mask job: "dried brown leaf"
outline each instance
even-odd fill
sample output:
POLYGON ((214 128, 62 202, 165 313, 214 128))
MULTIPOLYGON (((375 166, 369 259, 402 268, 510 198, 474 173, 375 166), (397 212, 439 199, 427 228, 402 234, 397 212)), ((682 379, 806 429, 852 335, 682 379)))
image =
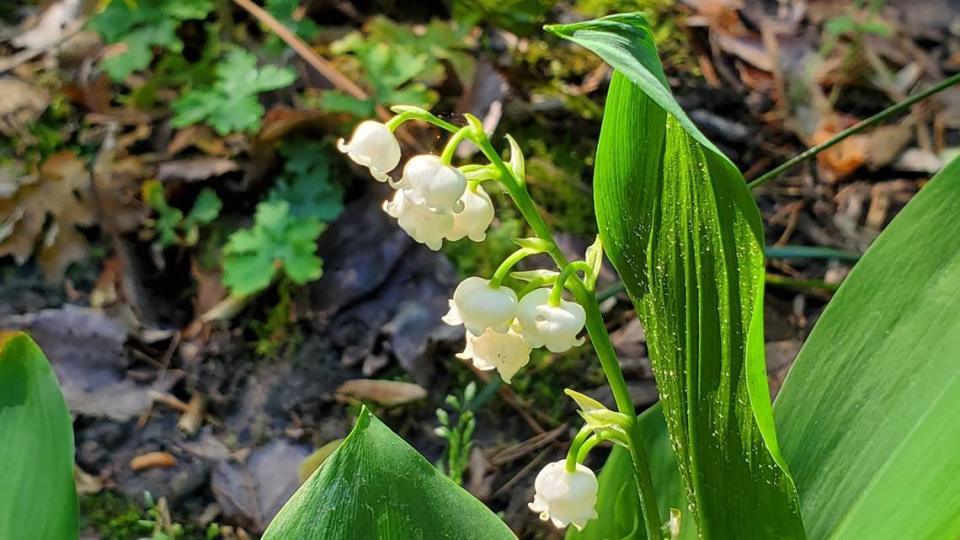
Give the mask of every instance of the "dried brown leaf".
POLYGON ((41 165, 37 182, 20 187, 11 199, 0 199, 0 222, 10 229, 7 235, 0 235, 0 256, 11 255, 18 264, 23 264, 37 247, 38 260, 45 277, 51 281, 59 280, 69 264, 83 258, 88 251, 88 243, 75 227, 94 225, 96 217, 91 179, 84 163, 74 153, 66 151, 51 156, 41 165), (50 217, 50 225, 44 227, 50 217))
POLYGON ((348 401, 369 401, 388 407, 401 405, 425 398, 427 393, 424 388, 416 384, 396 381, 369 379, 355 379, 347 381, 336 390, 336 397, 341 400, 348 401))

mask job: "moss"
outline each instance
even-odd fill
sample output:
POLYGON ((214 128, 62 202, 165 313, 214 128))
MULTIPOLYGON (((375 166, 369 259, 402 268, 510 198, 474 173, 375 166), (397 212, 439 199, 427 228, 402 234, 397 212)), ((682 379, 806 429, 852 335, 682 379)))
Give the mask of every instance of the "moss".
POLYGON ((143 516, 140 506, 130 498, 112 491, 105 491, 95 494, 82 496, 79 501, 82 529, 93 529, 102 540, 126 540, 140 537, 144 531, 140 523, 143 516))

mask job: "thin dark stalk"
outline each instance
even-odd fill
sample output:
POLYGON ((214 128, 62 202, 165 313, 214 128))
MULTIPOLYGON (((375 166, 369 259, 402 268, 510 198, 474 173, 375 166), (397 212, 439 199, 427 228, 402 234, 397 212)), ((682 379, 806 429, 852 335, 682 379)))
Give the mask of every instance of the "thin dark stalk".
POLYGON ((960 82, 960 72, 919 93, 895 104, 888 108, 842 131, 824 143, 814 146, 747 184, 749 188, 754 189, 776 178, 794 166, 841 142, 847 138, 873 126, 893 115, 907 109, 916 103, 923 100, 960 82))

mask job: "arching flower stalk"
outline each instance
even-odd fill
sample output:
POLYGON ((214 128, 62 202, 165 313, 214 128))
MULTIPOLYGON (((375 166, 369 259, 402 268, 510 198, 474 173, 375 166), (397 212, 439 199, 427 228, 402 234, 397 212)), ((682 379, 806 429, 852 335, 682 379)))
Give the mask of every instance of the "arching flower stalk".
POLYGON ((507 135, 511 160, 505 162, 484 132, 480 120, 465 114, 466 126, 456 126, 417 107, 393 107, 397 115, 386 124, 370 121, 360 123, 348 144, 341 141, 337 146, 355 162, 368 167, 375 179, 388 182, 396 193, 382 206, 414 240, 438 251, 444 242, 465 239, 482 242, 495 216, 494 204, 482 184, 491 181, 508 194, 536 236, 515 241, 521 246, 502 263, 490 278, 475 276, 466 278, 455 288, 444 323, 465 328, 465 349, 457 355, 482 370, 496 370, 506 384, 530 361, 532 349, 543 347, 553 353, 563 353, 585 342, 580 334, 586 327, 612 390, 619 412, 611 411, 595 400, 571 391, 587 423, 572 442, 566 460, 548 464, 536 477, 534 499, 529 507, 556 526, 582 528, 596 516, 597 478, 582 462, 593 447, 606 440, 628 447, 636 465, 634 469, 645 518, 659 521, 645 453, 637 428, 636 416, 594 293, 603 255, 599 239, 586 251, 585 260, 570 262, 561 251, 526 189, 524 160, 518 143, 507 135), (400 164, 400 148, 393 133, 404 121, 422 120, 452 134, 440 156, 427 154, 410 157, 396 182, 386 175, 400 164), (477 146, 488 163, 457 166, 451 164, 457 146, 465 140, 477 146), (526 257, 547 254, 556 268, 515 272, 512 268, 526 257))

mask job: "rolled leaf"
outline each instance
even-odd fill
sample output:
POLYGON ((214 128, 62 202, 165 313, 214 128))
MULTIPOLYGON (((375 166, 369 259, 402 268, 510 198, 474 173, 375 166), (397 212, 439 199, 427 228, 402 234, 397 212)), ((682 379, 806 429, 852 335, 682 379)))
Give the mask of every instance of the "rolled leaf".
POLYGON ((804 538, 796 489, 779 453, 764 368, 762 314, 764 270, 761 216, 738 169, 694 126, 671 95, 646 21, 640 14, 625 14, 548 29, 595 52, 615 69, 608 94, 594 172, 594 196, 599 229, 606 252, 622 278, 646 330, 647 343, 674 452, 700 534, 705 538, 804 538))

